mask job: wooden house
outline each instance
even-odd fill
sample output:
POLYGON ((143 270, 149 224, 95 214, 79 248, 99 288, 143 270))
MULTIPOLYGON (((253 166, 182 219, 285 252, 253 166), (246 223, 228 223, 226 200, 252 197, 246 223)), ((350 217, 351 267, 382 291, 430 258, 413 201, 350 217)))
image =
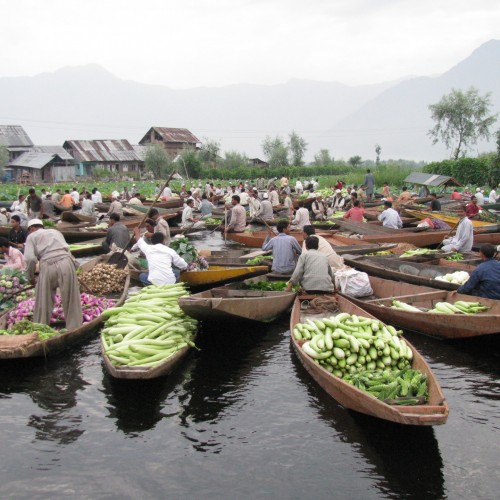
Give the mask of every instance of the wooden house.
POLYGON ((201 142, 198 138, 191 133, 188 129, 179 128, 151 127, 141 140, 139 142, 140 145, 146 146, 150 144, 161 144, 169 156, 173 159, 179 154, 188 146, 199 149, 201 142))

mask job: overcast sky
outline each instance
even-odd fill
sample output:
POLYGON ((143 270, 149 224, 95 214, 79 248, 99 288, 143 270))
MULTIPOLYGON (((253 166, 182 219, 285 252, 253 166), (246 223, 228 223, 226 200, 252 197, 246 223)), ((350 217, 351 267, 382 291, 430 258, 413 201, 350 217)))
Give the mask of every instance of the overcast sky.
POLYGON ((337 82, 353 85, 390 81, 409 76, 433 75, 443 73, 462 60, 486 40, 500 38, 500 0, 494 0, 146 0, 0 0, 1 23, 0 36, 1 55, 0 76, 30 76, 64 67, 96 63, 123 79, 178 88, 223 86, 238 83, 275 84, 294 78, 337 82))

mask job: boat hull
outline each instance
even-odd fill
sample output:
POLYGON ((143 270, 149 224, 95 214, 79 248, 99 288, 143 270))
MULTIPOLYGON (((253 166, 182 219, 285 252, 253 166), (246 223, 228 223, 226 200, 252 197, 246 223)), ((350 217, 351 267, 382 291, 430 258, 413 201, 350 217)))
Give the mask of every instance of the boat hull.
MULTIPOLYGON (((429 403, 424 405, 410 406, 392 406, 383 402, 332 374, 312 360, 301 348, 302 341, 297 341, 292 334, 295 325, 305 317, 300 303, 304 300, 308 300, 308 296, 296 297, 292 313, 290 327, 290 335, 293 348, 301 363, 314 380, 334 399, 345 408, 378 418, 400 424, 421 426, 426 425, 442 425, 447 421, 449 410, 448 405, 436 379, 432 371, 418 351, 406 340, 413 353, 412 367, 428 375, 429 403)), ((374 317, 357 305, 343 297, 337 297, 339 311, 366 317, 374 317)))

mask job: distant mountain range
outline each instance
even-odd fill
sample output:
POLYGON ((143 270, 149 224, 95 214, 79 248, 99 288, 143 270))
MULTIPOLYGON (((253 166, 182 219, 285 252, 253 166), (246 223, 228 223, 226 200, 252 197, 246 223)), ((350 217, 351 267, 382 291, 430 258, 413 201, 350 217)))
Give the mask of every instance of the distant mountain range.
MULTIPOLYGON (((22 125, 36 145, 60 145, 66 140, 124 138, 136 144, 151 126, 178 127, 187 128, 201 140, 208 138, 221 142, 221 152, 235 150, 253 157, 262 157, 261 144, 265 137, 281 135, 285 140, 293 129, 308 142, 306 160, 311 160, 320 149, 328 149, 336 159, 359 155, 364 159, 375 159, 375 144, 382 146, 381 159, 439 160, 450 156, 441 145, 433 146, 427 132, 433 125, 428 107, 453 89, 467 89, 471 86, 478 88, 481 95, 491 91, 492 112, 500 112, 500 40, 490 40, 474 51, 469 57, 439 76, 411 78, 402 81, 362 86, 347 86, 342 84, 297 80, 278 85, 249 85, 243 84, 214 88, 204 87, 180 90, 119 79, 98 65, 64 68, 54 72, 28 77, 0 78, 0 93, 2 100, 0 124, 22 125)), ((495 142, 493 138, 488 144, 481 143, 472 154, 495 150, 495 142)), ((500 119, 494 129, 500 128, 500 119)))

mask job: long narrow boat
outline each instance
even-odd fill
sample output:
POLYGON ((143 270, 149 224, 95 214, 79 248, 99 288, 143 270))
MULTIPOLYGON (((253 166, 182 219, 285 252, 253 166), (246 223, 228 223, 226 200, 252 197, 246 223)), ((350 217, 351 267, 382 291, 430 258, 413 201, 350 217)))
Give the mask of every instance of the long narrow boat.
POLYGON ((112 377, 119 379, 124 379, 149 380, 170 374, 186 357, 189 354, 190 346, 183 347, 157 366, 150 367, 138 366, 114 366, 105 354, 105 350, 101 338, 101 349, 102 355, 106 369, 112 377))
MULTIPOLYGON (((268 266, 247 266, 242 264, 238 267, 232 266, 210 266, 207 270, 191 271, 183 271, 180 275, 180 281, 185 283, 192 288, 197 289, 206 288, 223 285, 235 281, 239 281, 256 276, 268 273, 268 266)), ((147 272, 147 269, 137 269, 131 268, 130 272, 132 279, 139 281, 139 273, 147 272)))
POLYGON ((350 300, 384 322, 432 336, 447 339, 458 339, 500 333, 500 301, 453 293, 446 291, 408 284, 371 276, 370 281, 373 291, 373 297, 362 299, 349 297, 350 300), (423 309, 432 309, 437 302, 455 303, 456 301, 479 302, 491 309, 473 315, 455 314, 442 314, 423 312, 419 313, 406 311, 390 307, 394 299, 423 309))
MULTIPOLYGON (((430 217, 439 219, 445 222, 451 226, 449 227, 454 227, 460 220, 458 216, 451 215, 447 213, 439 212, 430 212, 417 210, 405 209, 405 212, 409 215, 418 219, 422 220, 430 217)), ((495 223, 486 221, 480 220, 471 219, 473 227, 481 227, 490 226, 495 223)))
POLYGON ((459 285, 445 281, 435 280, 436 277, 455 272, 452 268, 445 266, 432 265, 414 262, 404 262, 404 259, 395 258, 382 256, 378 257, 362 256, 344 258, 345 263, 372 276, 387 278, 417 285, 452 291, 457 289, 459 285))
MULTIPOLYGON (((39 341, 37 335, 33 334, 25 336, 0 336, 0 360, 42 357, 55 354, 72 345, 91 337, 96 333, 98 328, 104 321, 102 315, 93 320, 85 323, 79 328, 65 332, 44 341, 39 341), (17 346, 14 342, 18 341, 17 346)), ((112 295, 107 296, 107 298, 112 298, 117 300, 115 307, 122 305, 126 298, 130 282, 130 276, 127 276, 122 293, 118 296, 112 295)), ((82 265, 82 272, 90 271, 96 264, 107 261, 105 256, 100 256, 82 265)), ((5 328, 7 323, 7 312, 0 317, 0 328, 5 328)))
MULTIPOLYGON (((413 354, 412 368, 419 370, 427 375, 429 395, 429 400, 427 404, 412 406, 399 406, 389 405, 366 392, 359 389, 330 373, 306 354, 302 348, 303 341, 297 341, 294 337, 292 332, 296 324, 304 321, 308 318, 313 319, 320 318, 325 315, 308 313, 306 304, 316 297, 306 295, 297 297, 294 303, 290 323, 290 336, 292 345, 301 363, 315 381, 334 399, 345 408, 393 422, 408 425, 440 425, 446 422, 449 411, 449 407, 436 378, 427 363, 414 347, 405 339, 413 354)), ((358 305, 341 296, 337 296, 338 312, 345 312, 359 316, 373 318, 371 314, 358 305)))
POLYGON ((296 292, 251 290, 243 288, 246 283, 260 281, 267 281, 266 275, 260 277, 246 280, 242 283, 227 285, 184 297, 179 299, 179 305, 187 315, 200 320, 247 320, 261 322, 269 322, 273 321, 286 311, 293 303, 296 292))
POLYGON ((103 239, 99 238, 101 239, 91 240, 87 242, 79 244, 69 244, 70 250, 73 256, 78 257, 89 255, 96 255, 104 253, 104 249, 102 245, 103 239))

